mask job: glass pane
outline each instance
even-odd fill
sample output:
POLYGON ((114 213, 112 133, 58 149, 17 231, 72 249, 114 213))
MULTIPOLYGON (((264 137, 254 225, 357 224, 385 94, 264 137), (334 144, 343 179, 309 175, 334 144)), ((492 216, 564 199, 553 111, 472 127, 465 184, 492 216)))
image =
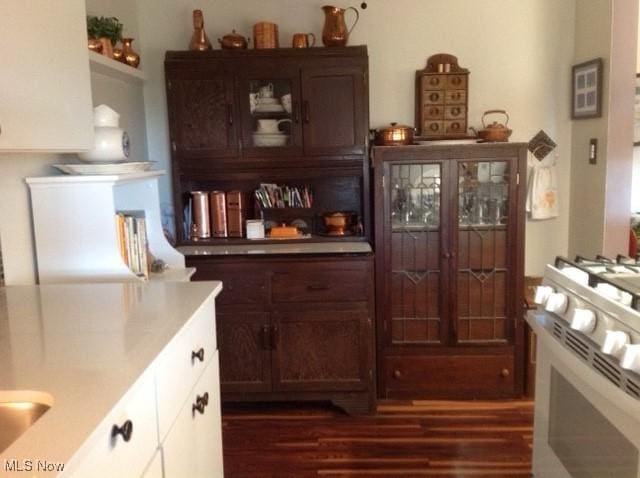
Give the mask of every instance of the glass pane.
POLYGON ((440 242, 440 191, 441 169, 439 164, 392 164, 390 168, 391 234, 391 288, 392 340, 394 344, 402 344, 439 343, 442 334, 441 327, 439 296, 440 280, 439 258, 440 242))
POLYGON ((258 147, 280 147, 289 145, 291 140, 292 104, 291 84, 290 80, 257 79, 249 81, 249 102, 252 121, 252 145, 258 147))
POLYGON ((506 307, 506 291, 508 282, 507 259, 507 235, 506 226, 508 210, 508 187, 509 163, 502 161, 485 162, 460 162, 458 168, 458 214, 459 222, 457 256, 458 269, 457 280, 458 338, 459 342, 503 342, 507 340, 506 307))
POLYGON ((391 168, 391 216, 393 230, 437 230, 440 223, 440 166, 432 164, 393 164, 391 168))

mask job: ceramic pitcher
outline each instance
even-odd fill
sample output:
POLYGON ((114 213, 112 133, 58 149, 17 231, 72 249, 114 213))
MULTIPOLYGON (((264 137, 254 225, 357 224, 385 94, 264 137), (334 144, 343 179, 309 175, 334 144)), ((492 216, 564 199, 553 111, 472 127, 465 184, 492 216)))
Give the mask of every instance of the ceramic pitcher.
POLYGON ((325 22, 322 35, 323 44, 328 47, 339 46, 346 46, 349 35, 355 26, 359 19, 359 15, 358 10, 354 7, 348 7, 347 9, 331 6, 323 6, 322 8, 325 14, 325 22), (355 12, 356 16, 355 20, 348 30, 345 21, 345 12, 348 10, 352 10, 355 12))

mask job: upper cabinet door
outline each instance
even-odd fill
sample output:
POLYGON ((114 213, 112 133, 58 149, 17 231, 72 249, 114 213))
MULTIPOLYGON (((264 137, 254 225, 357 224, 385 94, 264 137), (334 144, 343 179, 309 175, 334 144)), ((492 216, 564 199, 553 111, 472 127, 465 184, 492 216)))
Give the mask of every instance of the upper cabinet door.
POLYGON ((368 124, 366 67, 305 68, 302 72, 302 100, 301 111, 304 135, 304 151, 306 155, 334 155, 365 154, 368 131, 362 126, 368 124))
POLYGON ((2 67, 0 79, 0 152, 14 151, 70 152, 90 149, 93 144, 93 127, 92 106, 84 0, 68 0, 57 3, 53 9, 49 0, 30 0, 26 2, 10 1, 0 2, 0 16, 3 20, 0 30, 0 56, 2 67))
POLYGON ((235 104, 233 75, 225 70, 167 70, 167 94, 169 106, 169 118, 171 131, 172 149, 177 160, 186 160, 191 159, 206 160, 214 158, 225 158, 239 156, 239 146, 236 126, 237 120, 237 109, 235 104))

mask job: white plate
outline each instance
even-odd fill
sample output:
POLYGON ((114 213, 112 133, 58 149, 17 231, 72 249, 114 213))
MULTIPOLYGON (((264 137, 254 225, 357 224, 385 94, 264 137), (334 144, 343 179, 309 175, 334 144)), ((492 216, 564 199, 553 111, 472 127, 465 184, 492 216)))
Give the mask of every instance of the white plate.
POLYGON ((54 164, 53 166, 64 173, 72 175, 98 175, 121 174, 146 171, 151 169, 153 162, 147 161, 140 162, 128 162, 120 163, 98 164, 54 164))
POLYGON ((277 104, 275 105, 260 105, 260 104, 255 107, 254 111, 257 112, 272 113, 279 112, 283 112, 285 111, 282 105, 277 104))

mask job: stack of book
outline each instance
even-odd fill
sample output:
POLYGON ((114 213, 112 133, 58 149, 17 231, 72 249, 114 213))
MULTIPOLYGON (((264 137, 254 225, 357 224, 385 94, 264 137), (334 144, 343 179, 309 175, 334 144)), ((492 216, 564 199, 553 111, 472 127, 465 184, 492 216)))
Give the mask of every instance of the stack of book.
POLYGON ((256 203, 256 209, 279 208, 311 208, 313 203, 313 196, 312 192, 307 186, 299 187, 266 183, 261 183, 259 189, 254 190, 254 196, 256 203))
POLYGON ((119 246, 121 255, 125 263, 133 273, 140 277, 148 278, 150 267, 149 268, 150 256, 148 246, 145 217, 143 213, 135 212, 120 212, 116 214, 116 221, 119 240, 119 246))

